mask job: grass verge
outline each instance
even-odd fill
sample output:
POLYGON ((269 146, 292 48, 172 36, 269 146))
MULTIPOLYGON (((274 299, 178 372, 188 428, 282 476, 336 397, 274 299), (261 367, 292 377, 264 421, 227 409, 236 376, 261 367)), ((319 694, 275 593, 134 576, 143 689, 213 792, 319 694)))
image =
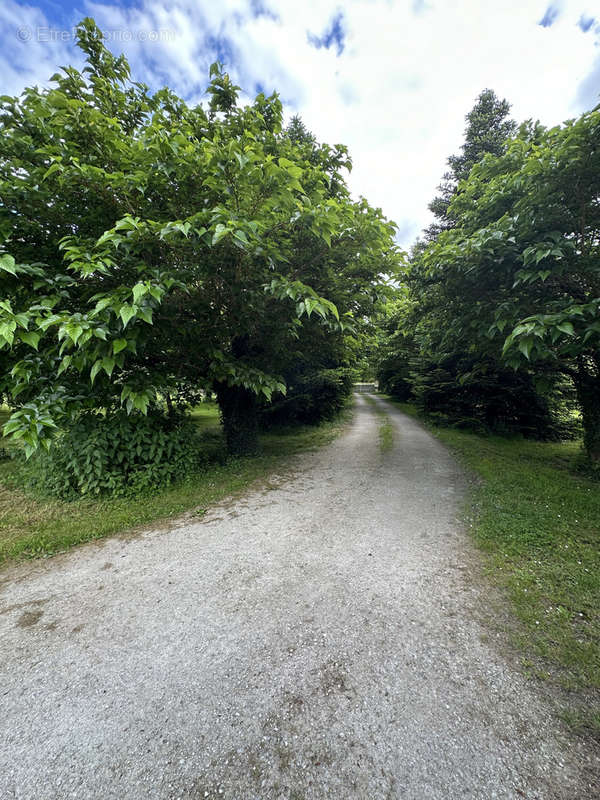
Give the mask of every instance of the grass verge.
POLYGON ((367 403, 372 406, 380 418, 378 432, 380 453, 384 454, 393 448, 394 436, 394 427, 385 409, 380 406, 375 399, 369 396, 364 396, 367 403))
MULTIPOLYGON (((228 496, 246 489, 252 484, 283 465, 291 455, 330 443, 341 431, 350 414, 349 409, 338 420, 315 427, 283 429, 261 435, 261 453, 255 457, 232 459, 221 465, 214 465, 182 482, 160 491, 142 494, 133 498, 103 499, 85 499, 69 502, 49 498, 40 493, 23 488, 13 461, 0 461, 0 563, 22 558, 48 555, 63 551, 77 544, 125 531, 138 526, 157 522, 185 512, 195 511, 200 515, 210 506, 228 496)), ((214 405, 204 404, 191 415, 203 431, 218 431, 218 412, 214 405)))
POLYGON ((393 448, 394 428, 392 423, 389 417, 386 415, 380 420, 379 429, 379 445, 381 453, 383 454, 389 451, 393 448))
MULTIPOLYGON (((522 655, 523 668, 531 678, 548 682, 560 690, 564 716, 571 727, 600 739, 600 484, 576 473, 580 452, 578 442, 547 443, 480 435, 447 428, 433 428, 434 432, 480 480, 474 485, 468 523, 476 541, 486 555, 487 572, 509 597, 514 619, 513 639, 522 655)), ((415 407, 399 403, 404 411, 416 417, 415 407)))

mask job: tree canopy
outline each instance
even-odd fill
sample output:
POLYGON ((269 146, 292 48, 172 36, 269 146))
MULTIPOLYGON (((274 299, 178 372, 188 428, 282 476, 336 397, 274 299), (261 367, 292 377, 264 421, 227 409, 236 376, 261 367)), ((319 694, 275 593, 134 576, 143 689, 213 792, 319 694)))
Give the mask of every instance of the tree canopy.
POLYGON ((466 116, 465 139, 459 154, 451 155, 447 161, 449 169, 443 176, 442 182, 438 188, 440 192, 429 204, 429 209, 437 219, 426 231, 427 240, 434 239, 440 232, 453 226, 453 218, 449 210, 450 202, 457 192, 460 181, 467 178, 472 167, 487 154, 499 155, 503 153, 505 141, 515 132, 516 124, 509 116, 510 105, 506 99, 499 99, 493 90, 485 89, 479 95, 473 108, 466 116))
POLYGON ((456 292, 476 299, 475 309, 468 312, 486 335, 495 340, 502 339, 502 352, 507 363, 514 367, 530 363, 538 369, 550 368, 568 376, 574 383, 582 412, 588 451, 595 460, 600 459, 600 259, 600 208, 597 197, 600 180, 600 112, 594 111, 549 130, 539 125, 523 125, 503 156, 486 156, 472 171, 450 208, 460 222, 456 229, 441 235, 424 259, 430 272, 443 270, 446 280, 454 283, 456 292))
POLYGON ((28 88, 20 97, 1 97, 0 194, 1 278, 0 331, 3 394, 14 410, 4 432, 22 439, 28 452, 49 443, 56 428, 87 407, 145 411, 162 396, 180 404, 193 399, 202 388, 217 391, 232 448, 243 447, 234 418, 254 414, 257 399, 287 390, 283 377, 286 354, 295 343, 312 334, 339 337, 359 326, 399 263, 392 224, 363 200, 352 201, 343 174, 352 166, 345 146, 319 145, 297 120, 287 131, 282 128, 282 107, 278 96, 260 94, 247 106, 238 105, 238 88, 217 63, 211 68, 208 104, 191 107, 167 88, 152 94, 144 84, 132 81, 126 59, 111 55, 93 21, 87 18, 77 28, 78 43, 87 58, 82 73, 69 66, 52 77, 49 89, 28 88))
POLYGON ((461 156, 449 159, 453 169, 451 188, 437 206, 440 225, 428 231, 428 241, 415 246, 406 278, 407 295, 388 318, 380 369, 383 379, 418 397, 425 408, 468 419, 479 419, 489 428, 503 427, 543 437, 555 398, 574 388, 581 413, 588 455, 596 462, 600 460, 600 219, 597 188, 600 183, 600 112, 591 111, 550 130, 528 121, 502 143, 499 138, 514 128, 505 118, 509 105, 484 91, 468 118, 467 137, 461 156))

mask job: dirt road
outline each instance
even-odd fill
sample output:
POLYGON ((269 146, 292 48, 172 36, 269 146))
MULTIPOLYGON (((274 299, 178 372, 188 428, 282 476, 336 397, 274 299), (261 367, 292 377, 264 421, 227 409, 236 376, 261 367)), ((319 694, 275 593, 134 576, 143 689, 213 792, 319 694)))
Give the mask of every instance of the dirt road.
POLYGON ((477 558, 459 524, 465 481, 455 463, 440 444, 412 420, 378 400, 375 406, 359 395, 353 424, 333 445, 298 458, 291 470, 237 501, 223 504, 196 522, 184 519, 172 528, 91 544, 47 561, 24 564, 6 571, 0 591, 0 797, 32 800, 222 798, 233 800, 352 800, 551 799, 592 797, 581 772, 586 753, 567 743, 542 700, 502 654, 494 629, 481 622, 490 601, 485 582, 477 573, 477 558), (382 449, 378 440, 379 411, 386 410, 394 426, 393 446, 382 449))

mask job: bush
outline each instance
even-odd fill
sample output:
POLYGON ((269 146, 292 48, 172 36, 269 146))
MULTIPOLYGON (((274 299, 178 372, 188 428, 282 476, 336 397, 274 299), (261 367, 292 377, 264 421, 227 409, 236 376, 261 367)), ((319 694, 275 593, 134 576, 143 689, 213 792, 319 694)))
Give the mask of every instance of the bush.
POLYGON ((164 487, 198 469, 215 455, 215 445, 207 446, 190 420, 180 415, 166 416, 160 411, 150 411, 147 416, 137 413, 128 415, 122 410, 105 415, 93 412, 84 412, 73 425, 56 439, 48 452, 41 451, 33 457, 29 474, 30 482, 48 493, 66 499, 84 496, 106 494, 125 496, 146 490, 164 487))
POLYGON ((559 409, 560 404, 550 402, 550 396, 539 393, 532 375, 523 370, 515 370, 505 367, 492 359, 472 361, 467 357, 452 355, 443 359, 422 363, 418 372, 413 373, 414 380, 413 389, 417 405, 424 413, 440 422, 457 428, 508 435, 519 434, 527 438, 542 440, 556 440, 572 435, 559 409))
POLYGON ((286 396, 265 407, 262 414, 262 421, 265 428, 274 425, 316 424, 323 421, 334 419, 344 407, 353 389, 353 371, 344 367, 335 369, 324 369, 299 376, 288 387, 288 392, 286 396))

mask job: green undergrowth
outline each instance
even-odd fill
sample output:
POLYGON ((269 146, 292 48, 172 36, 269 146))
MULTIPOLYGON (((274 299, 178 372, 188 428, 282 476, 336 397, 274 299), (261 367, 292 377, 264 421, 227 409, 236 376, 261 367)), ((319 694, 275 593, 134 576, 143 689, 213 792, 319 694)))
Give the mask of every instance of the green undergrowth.
MULTIPOLYGON (((564 692, 565 717, 571 726, 600 738, 600 483, 580 473, 581 447, 579 442, 548 443, 480 435, 447 428, 434 428, 434 432, 480 480, 473 486, 468 522, 476 542, 486 554, 487 572, 509 597, 515 623, 512 636, 522 655, 523 666, 530 677, 549 682, 564 692)), ((399 404, 406 413, 417 416, 414 406, 399 404)))
MULTIPOLYGON (((69 502, 48 497, 40 490, 25 488, 19 462, 4 458, 0 462, 0 562, 23 558, 48 555, 63 551, 74 545, 162 521, 185 512, 196 512, 200 517, 207 508, 226 497, 241 492, 282 466, 290 456, 331 442, 342 429, 351 412, 347 410, 337 420, 310 427, 283 428, 261 435, 261 452, 255 457, 230 459, 205 466, 202 470, 163 490, 143 493, 133 497, 73 500, 69 502)), ((202 432, 213 439, 219 435, 219 420, 216 405, 206 403, 194 411, 191 416, 202 432)))

